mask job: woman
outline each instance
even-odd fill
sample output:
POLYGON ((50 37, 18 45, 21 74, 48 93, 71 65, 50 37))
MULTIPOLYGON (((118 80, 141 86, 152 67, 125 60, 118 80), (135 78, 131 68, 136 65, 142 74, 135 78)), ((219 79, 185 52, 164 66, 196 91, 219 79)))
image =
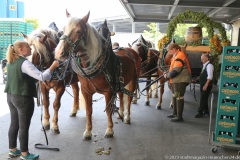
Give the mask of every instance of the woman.
POLYGON ((9 45, 8 49, 7 58, 8 63, 7 66, 7 73, 8 73, 6 86, 5 87, 5 91, 3 91, 7 93, 7 100, 9 107, 10 111, 11 121, 8 134, 9 142, 9 157, 15 157, 20 156, 20 159, 25 160, 35 160, 39 158, 39 155, 29 153, 28 145, 29 133, 29 129, 31 121, 32 116, 34 111, 34 99, 37 95, 36 88, 35 84, 36 80, 43 81, 48 80, 52 77, 52 73, 56 67, 60 66, 59 65, 58 61, 54 61, 54 63, 45 71, 43 73, 40 71, 28 60, 25 58, 31 55, 31 49, 27 42, 21 40, 17 40, 13 45, 9 45), (17 139, 19 133, 20 151, 17 147, 17 139))

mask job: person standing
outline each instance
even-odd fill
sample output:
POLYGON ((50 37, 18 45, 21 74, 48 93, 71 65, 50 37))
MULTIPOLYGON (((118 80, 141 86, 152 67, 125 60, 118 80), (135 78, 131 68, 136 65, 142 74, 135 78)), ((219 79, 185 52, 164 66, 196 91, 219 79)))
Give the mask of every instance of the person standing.
POLYGON ((36 86, 36 80, 44 81, 50 79, 55 68, 59 66, 59 61, 54 61, 50 68, 43 72, 40 71, 28 60, 25 58, 31 55, 31 49, 27 42, 21 40, 17 40, 14 44, 9 45, 8 49, 7 58, 7 75, 7 81, 4 92, 8 93, 7 94, 7 102, 9 106, 10 112, 10 117, 11 121, 8 133, 9 145, 9 157, 15 157, 20 156, 20 159, 25 160, 35 160, 39 158, 39 155, 29 153, 28 143, 29 139, 29 129, 31 121, 32 116, 34 112, 34 97, 37 97, 36 86), (17 138, 19 134, 20 149, 21 150, 17 149, 17 138))
POLYGON ((203 116, 204 114, 208 114, 209 116, 208 102, 208 98, 212 89, 212 83, 214 67, 213 66, 210 62, 209 59, 209 54, 207 53, 205 53, 201 55, 201 61, 203 65, 202 71, 201 71, 199 79, 200 85, 200 105, 198 109, 198 113, 193 117, 198 118, 204 117, 203 116))
POLYGON ((172 43, 167 46, 168 54, 171 54, 173 57, 171 62, 169 71, 168 73, 164 72, 164 76, 172 85, 172 90, 173 96, 172 94, 173 109, 173 113, 167 116, 167 117, 171 118, 172 123, 173 122, 178 122, 183 121, 183 117, 182 116, 184 108, 184 96, 186 88, 191 82, 191 70, 188 58, 185 53, 181 51, 181 49, 179 45, 175 43, 172 43))

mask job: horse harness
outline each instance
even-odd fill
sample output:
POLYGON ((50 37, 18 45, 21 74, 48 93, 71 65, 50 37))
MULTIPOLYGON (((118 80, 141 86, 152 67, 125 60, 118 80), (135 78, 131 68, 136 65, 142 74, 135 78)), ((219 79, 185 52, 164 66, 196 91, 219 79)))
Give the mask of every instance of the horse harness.
MULTIPOLYGON (((85 44, 85 40, 86 36, 84 39, 81 35, 74 43, 70 40, 68 36, 64 35, 59 39, 61 40, 65 40, 71 47, 69 51, 70 55, 69 60, 71 63, 72 68, 74 72, 75 72, 81 76, 90 80, 94 78, 98 75, 103 72, 105 76, 107 81, 110 85, 112 90, 116 93, 120 91, 129 96, 135 96, 135 94, 131 92, 124 88, 124 79, 121 74, 122 72, 122 64, 118 57, 114 54, 111 48, 111 39, 107 37, 107 38, 108 39, 103 39, 103 36, 101 36, 103 40, 104 40, 105 40, 105 44, 103 46, 103 51, 102 53, 92 65, 86 68, 81 66, 82 59, 81 56, 87 55, 86 50, 83 50, 83 52, 78 52, 78 53, 74 55, 74 51, 80 42, 81 44, 83 40, 85 44), (108 72, 107 65, 109 63, 115 64, 111 67, 113 67, 113 75, 108 72)), ((130 53, 126 50, 122 48, 119 48, 119 50, 125 50, 130 56, 130 53)), ((98 88, 97 88, 93 85, 97 90, 102 91, 98 88)), ((135 60, 131 57, 133 61, 135 60)))

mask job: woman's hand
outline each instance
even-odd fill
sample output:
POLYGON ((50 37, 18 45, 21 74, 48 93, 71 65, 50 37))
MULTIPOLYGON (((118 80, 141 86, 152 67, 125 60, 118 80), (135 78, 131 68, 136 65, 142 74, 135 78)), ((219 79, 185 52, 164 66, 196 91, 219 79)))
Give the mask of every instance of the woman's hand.
POLYGON ((60 67, 59 66, 59 62, 56 60, 55 60, 52 65, 54 68, 60 67))

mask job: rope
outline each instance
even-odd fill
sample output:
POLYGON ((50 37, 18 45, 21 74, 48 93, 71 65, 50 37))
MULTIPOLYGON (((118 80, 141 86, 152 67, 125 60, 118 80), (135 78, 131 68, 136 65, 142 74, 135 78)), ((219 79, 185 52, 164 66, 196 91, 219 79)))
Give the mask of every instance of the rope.
POLYGON ((47 136, 46 131, 42 123, 43 112, 42 101, 41 86, 40 87, 41 83, 40 80, 37 84, 38 94, 39 98, 38 96, 37 99, 38 106, 41 106, 41 121, 42 129, 44 132, 45 137, 46 141, 46 146, 40 143, 35 144, 35 148, 40 149, 51 150, 56 151, 60 151, 60 149, 58 148, 52 148, 48 147, 48 140, 47 136))

